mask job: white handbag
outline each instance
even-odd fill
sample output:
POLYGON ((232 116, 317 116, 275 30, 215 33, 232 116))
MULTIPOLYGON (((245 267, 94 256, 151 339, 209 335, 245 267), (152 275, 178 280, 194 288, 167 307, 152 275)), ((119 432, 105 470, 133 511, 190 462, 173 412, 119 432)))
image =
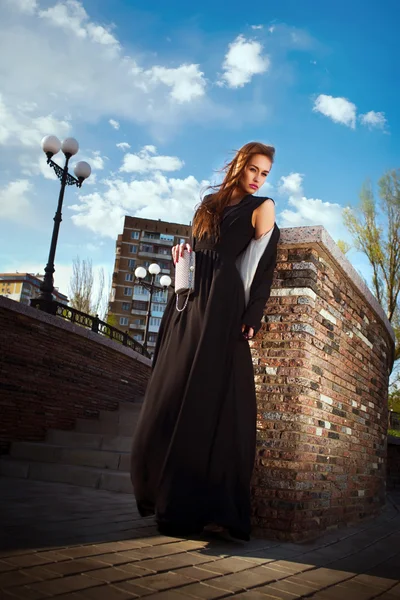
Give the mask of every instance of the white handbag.
POLYGON ((175 266, 175 284, 176 304, 176 308, 179 313, 186 309, 190 294, 194 291, 195 275, 195 253, 192 249, 191 253, 185 248, 183 256, 179 256, 179 259, 175 266), (178 306, 179 298, 179 294, 186 294, 187 294, 186 300, 184 306, 180 309, 178 306))

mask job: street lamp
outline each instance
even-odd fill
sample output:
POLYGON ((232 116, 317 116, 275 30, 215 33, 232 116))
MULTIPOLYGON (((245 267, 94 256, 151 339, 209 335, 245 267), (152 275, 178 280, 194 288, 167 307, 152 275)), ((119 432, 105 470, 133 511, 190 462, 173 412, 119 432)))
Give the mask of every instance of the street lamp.
POLYGON ((146 324, 143 348, 147 349, 147 341, 149 330, 151 311, 152 298, 155 290, 167 289, 171 285, 172 279, 167 275, 163 275, 160 279, 160 286, 156 285, 155 282, 156 276, 160 273, 161 269, 159 265, 154 263, 149 266, 148 270, 151 276, 151 283, 143 281, 147 274, 147 272, 145 268, 141 266, 137 267, 135 271, 135 283, 140 285, 150 292, 147 314, 146 315, 146 324))
POLYGON ((54 170, 61 183, 57 209, 54 219, 53 231, 47 265, 46 264, 44 279, 40 286, 40 295, 30 302, 40 309, 50 313, 55 313, 56 307, 53 303, 54 283, 53 273, 55 272, 54 263, 59 230, 60 224, 62 220, 62 207, 66 185, 75 185, 80 188, 84 180, 90 176, 91 172, 91 167, 86 161, 79 161, 74 168, 75 177, 68 172, 68 165, 70 158, 78 152, 79 148, 78 142, 73 138, 67 138, 62 142, 55 136, 51 135, 43 138, 41 144, 44 151, 47 157, 47 162, 54 170), (65 163, 64 167, 59 166, 51 158, 61 150, 65 156, 65 163))

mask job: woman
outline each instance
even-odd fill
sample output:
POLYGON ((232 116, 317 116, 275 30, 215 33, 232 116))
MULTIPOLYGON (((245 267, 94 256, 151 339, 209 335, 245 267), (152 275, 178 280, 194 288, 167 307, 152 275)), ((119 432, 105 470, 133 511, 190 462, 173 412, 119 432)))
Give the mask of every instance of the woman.
MULTIPOLYGON (((255 457, 256 422, 256 401, 252 360, 248 342, 259 330, 264 307, 270 293, 280 232, 275 222, 274 200, 263 197, 253 197, 254 192, 261 189, 271 169, 275 152, 273 147, 254 142, 245 145, 227 166, 225 178, 220 186, 215 186, 215 192, 205 197, 196 212, 193 224, 193 248, 196 253, 195 288, 184 311, 177 312, 175 295, 168 304, 160 328, 153 361, 153 368, 132 448, 131 476, 139 512, 144 517, 155 513, 159 531, 169 535, 192 535, 207 529, 222 530, 237 539, 248 540, 250 533, 250 483, 255 457), (261 258, 252 267, 254 273, 246 290, 236 263, 245 256, 252 243, 258 250, 264 246, 261 258)), ((184 251, 193 249, 187 244, 173 247, 174 263, 178 262, 184 251)), ((185 298, 178 298, 183 307, 185 298)))

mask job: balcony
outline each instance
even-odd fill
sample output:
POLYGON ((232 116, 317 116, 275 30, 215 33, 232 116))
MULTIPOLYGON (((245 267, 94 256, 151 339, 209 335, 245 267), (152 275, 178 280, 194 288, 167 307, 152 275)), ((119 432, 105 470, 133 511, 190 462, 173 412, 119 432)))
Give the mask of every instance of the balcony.
POLYGON ((150 296, 149 293, 143 294, 134 293, 132 297, 133 300, 140 301, 148 301, 150 296))
POLYGON ((146 326, 145 324, 135 324, 133 323, 129 325, 130 330, 131 329, 138 330, 145 330, 146 326))
POLYGON ((132 315, 142 316, 146 316, 147 315, 147 311, 145 310, 140 310, 132 309, 131 312, 132 315))
POLYGON ((138 256, 140 257, 147 258, 154 258, 158 260, 172 260, 172 255, 168 254, 164 254, 153 252, 147 252, 139 250, 138 252, 138 256))
POLYGON ((152 243, 159 245, 163 245, 171 247, 174 245, 174 241, 172 240, 158 239, 160 238, 154 239, 146 235, 142 234, 141 241, 152 243))

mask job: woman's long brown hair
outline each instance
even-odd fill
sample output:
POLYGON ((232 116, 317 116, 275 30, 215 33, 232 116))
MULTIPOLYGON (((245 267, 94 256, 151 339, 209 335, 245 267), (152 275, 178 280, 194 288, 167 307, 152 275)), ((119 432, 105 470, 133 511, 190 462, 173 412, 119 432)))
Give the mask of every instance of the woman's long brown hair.
POLYGON ((207 236, 219 236, 219 226, 224 208, 229 205, 233 191, 238 185, 241 177, 248 163, 255 154, 261 154, 269 158, 273 163, 275 151, 275 147, 256 142, 250 142, 243 146, 235 155, 232 161, 227 164, 223 170, 226 174, 221 184, 208 187, 215 192, 204 197, 196 212, 193 222, 193 236, 199 240, 207 236))

